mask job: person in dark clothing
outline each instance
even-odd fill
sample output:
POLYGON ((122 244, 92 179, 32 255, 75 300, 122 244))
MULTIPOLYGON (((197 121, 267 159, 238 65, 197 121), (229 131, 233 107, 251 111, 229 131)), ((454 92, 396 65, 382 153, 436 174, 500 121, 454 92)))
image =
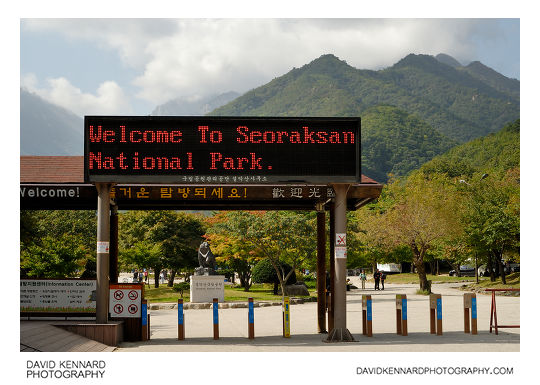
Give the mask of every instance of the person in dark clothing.
POLYGON ((377 269, 375 273, 374 274, 375 288, 373 289, 378 290, 380 290, 379 285, 380 280, 381 276, 381 274, 378 269, 377 269))
POLYGON ((386 276, 385 272, 381 272, 381 276, 380 276, 382 288, 383 291, 384 289, 384 282, 386 278, 386 276))

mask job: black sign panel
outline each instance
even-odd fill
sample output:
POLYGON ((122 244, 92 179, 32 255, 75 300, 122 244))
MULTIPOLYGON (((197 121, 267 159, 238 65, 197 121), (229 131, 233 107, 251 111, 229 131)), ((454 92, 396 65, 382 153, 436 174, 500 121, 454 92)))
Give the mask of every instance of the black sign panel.
POLYGON ((85 182, 234 184, 239 183, 319 183, 360 182, 360 118, 265 118, 243 117, 159 117, 85 116, 85 182))

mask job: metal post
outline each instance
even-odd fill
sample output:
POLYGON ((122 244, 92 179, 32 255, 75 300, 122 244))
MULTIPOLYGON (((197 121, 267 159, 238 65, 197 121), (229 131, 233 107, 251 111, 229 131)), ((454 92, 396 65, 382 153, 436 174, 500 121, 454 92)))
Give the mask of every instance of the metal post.
POLYGON ((110 192, 113 185, 109 183, 97 183, 96 186, 98 192, 97 213, 97 254, 96 263, 97 267, 96 298, 96 323, 107 323, 108 319, 109 282, 109 252, 110 230, 110 192))
MULTIPOLYGON (((326 326, 326 260, 325 256, 326 248, 325 214, 324 211, 318 211, 317 214, 317 303, 318 333, 327 333, 326 326)), ((325 210, 323 206, 321 210, 325 210)))
POLYGON ((347 328, 346 321, 346 260, 346 234, 347 220, 346 216, 347 208, 347 194, 350 184, 333 184, 332 186, 336 194, 335 203, 335 232, 334 255, 335 265, 334 296, 333 300, 334 308, 334 327, 330 332, 327 341, 337 342, 344 341, 354 341, 354 338, 347 328))
POLYGON ((117 284, 118 282, 118 209, 116 205, 112 205, 110 213, 110 240, 109 269, 110 283, 117 284))

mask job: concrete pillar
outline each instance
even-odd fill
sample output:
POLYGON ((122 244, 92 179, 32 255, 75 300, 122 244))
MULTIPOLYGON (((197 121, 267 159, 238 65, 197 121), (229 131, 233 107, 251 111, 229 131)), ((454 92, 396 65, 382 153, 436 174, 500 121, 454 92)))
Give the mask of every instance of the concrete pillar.
POLYGON ((317 213, 317 309, 318 329, 318 333, 327 333, 326 326, 326 257, 326 239, 325 218, 324 205, 317 213))
POLYGON ((101 324, 107 323, 108 319, 109 280, 109 259, 110 225, 110 192, 113 184, 108 183, 96 183, 96 187, 98 192, 97 217, 97 279, 96 302, 96 323, 101 324))
POLYGON ((347 210, 347 194, 350 184, 333 184, 332 186, 336 194, 335 203, 335 216, 334 229, 335 233, 334 254, 335 267, 334 290, 334 323, 333 328, 330 332, 327 341, 331 342, 350 341, 354 341, 352 334, 348 331, 346 323, 346 280, 347 276, 346 261, 346 236, 347 220, 346 216, 347 210))
POLYGON ((332 330, 334 327, 334 304, 335 282, 335 264, 334 255, 335 233, 335 204, 333 201, 330 205, 329 232, 329 274, 330 300, 330 304, 328 314, 328 330, 332 330))

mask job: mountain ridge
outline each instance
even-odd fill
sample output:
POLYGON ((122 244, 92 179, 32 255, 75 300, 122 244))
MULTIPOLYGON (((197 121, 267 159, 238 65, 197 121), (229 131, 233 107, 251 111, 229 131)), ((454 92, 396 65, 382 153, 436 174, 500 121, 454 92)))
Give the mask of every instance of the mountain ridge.
POLYGON ((494 88, 469 73, 440 62, 434 56, 409 54, 392 66, 378 71, 356 69, 334 55, 326 54, 299 68, 296 68, 264 85, 251 90, 227 104, 213 111, 208 115, 254 116, 359 116, 369 107, 380 104, 389 104, 417 115, 445 135, 461 143, 497 130, 505 123, 519 118, 519 103, 515 96, 494 88))

